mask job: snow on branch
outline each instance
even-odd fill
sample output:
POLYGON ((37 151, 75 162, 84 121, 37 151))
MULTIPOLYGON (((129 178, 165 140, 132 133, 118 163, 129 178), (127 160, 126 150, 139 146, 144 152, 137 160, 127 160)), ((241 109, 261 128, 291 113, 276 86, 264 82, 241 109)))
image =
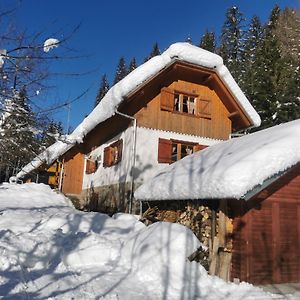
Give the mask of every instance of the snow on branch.
POLYGON ((4 62, 4 58, 6 57, 7 53, 6 49, 0 49, 0 68, 3 66, 4 62))
POLYGON ((54 48, 57 48, 59 43, 61 42, 57 39, 53 38, 51 38, 47 39, 44 43, 44 47, 43 48, 44 52, 48 52, 54 48))

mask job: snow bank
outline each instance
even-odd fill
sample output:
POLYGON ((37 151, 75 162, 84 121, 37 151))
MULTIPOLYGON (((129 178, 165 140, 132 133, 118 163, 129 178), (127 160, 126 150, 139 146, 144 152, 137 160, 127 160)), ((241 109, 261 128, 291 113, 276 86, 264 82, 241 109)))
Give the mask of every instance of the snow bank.
MULTIPOLYGON (((188 228, 178 224, 162 222, 158 222, 142 230, 125 242, 122 251, 122 259, 124 264, 130 267, 132 272, 144 283, 151 282, 155 282, 157 290, 167 291, 168 297, 180 294, 193 280, 193 273, 191 273, 191 265, 186 258, 195 251, 200 246, 200 242, 188 228)), ((206 273, 204 269, 200 267, 200 271, 206 273)))
POLYGON ((300 119, 238 138, 232 139, 212 146, 185 158, 167 167, 162 171, 137 189, 134 195, 136 199, 143 200, 193 199, 230 198, 240 199, 249 191, 269 178, 277 174, 286 170, 300 162, 300 119))
POLYGON ((0 186, 0 287, 0 298, 11 299, 127 299, 135 300, 146 299, 152 300, 165 299, 171 300, 180 299, 272 299, 272 295, 245 283, 239 284, 227 283, 216 277, 209 276, 201 265, 189 262, 186 257, 199 246, 199 242, 190 230, 181 225, 168 223, 156 223, 146 228, 136 217, 125 214, 117 214, 112 218, 102 214, 76 211, 64 197, 50 190, 50 188, 42 184, 33 184, 15 185, 5 184, 0 186))
POLYGON ((231 75, 228 69, 223 65, 223 61, 221 57, 213 53, 187 43, 175 43, 159 56, 155 56, 145 63, 137 68, 110 89, 102 100, 94 109, 73 132, 73 133, 66 137, 65 141, 59 141, 46 150, 25 167, 17 174, 17 178, 21 178, 36 168, 40 166, 45 162, 49 164, 62 155, 77 143, 82 143, 85 136, 100 123, 113 116, 116 112, 118 107, 127 95, 132 92, 169 65, 176 60, 188 62, 214 70, 229 89, 242 109, 252 122, 254 126, 259 126, 261 122, 260 118, 231 75))

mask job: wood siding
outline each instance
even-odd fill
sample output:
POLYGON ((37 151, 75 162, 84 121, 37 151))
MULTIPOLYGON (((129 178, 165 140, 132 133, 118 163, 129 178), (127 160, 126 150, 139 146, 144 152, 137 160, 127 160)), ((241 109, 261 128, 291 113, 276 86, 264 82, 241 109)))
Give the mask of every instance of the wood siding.
POLYGON ((66 154, 64 160, 64 169, 63 186, 62 190, 64 194, 73 194, 78 195, 81 193, 82 189, 83 178, 84 166, 84 155, 78 151, 76 151, 76 147, 66 154))
POLYGON ((257 206, 251 209, 241 217, 234 218, 233 252, 231 278, 235 278, 256 284, 268 284, 273 283, 296 282, 300 282, 300 182, 299 167, 288 174, 264 191, 253 200, 257 200, 257 206))
MULTIPOLYGON (((178 80, 167 86, 171 90, 178 91, 184 93, 197 95, 199 99, 211 100, 211 114, 210 118, 207 118, 185 113, 174 112, 174 111, 163 110, 161 106, 161 95, 159 94, 149 101, 146 106, 135 114, 139 125, 144 127, 189 134, 217 139, 228 139, 231 132, 231 122, 228 116, 230 114, 220 99, 214 91, 203 85, 178 80)), ((163 106, 167 106, 164 102, 163 106)))

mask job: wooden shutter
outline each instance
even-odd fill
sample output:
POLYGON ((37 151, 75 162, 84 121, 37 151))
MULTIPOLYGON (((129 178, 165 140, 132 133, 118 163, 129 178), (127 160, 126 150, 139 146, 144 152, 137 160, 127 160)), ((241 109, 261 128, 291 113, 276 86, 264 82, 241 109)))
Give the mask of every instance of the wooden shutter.
POLYGON ((172 144, 171 140, 170 140, 159 138, 158 149, 158 162, 161 163, 172 163, 171 155, 172 153, 172 144))
POLYGON ((109 146, 105 148, 104 147, 104 152, 103 165, 104 167, 108 167, 111 166, 112 157, 111 152, 111 147, 109 146))
POLYGON ((160 105, 162 110, 173 111, 174 105, 174 94, 173 90, 170 89, 165 87, 166 88, 162 88, 161 92, 160 105))
POLYGON ((109 167, 116 164, 120 162, 122 158, 123 144, 123 140, 121 139, 106 147, 104 150, 103 166, 105 167, 109 167))
POLYGON ((95 172, 97 168, 97 162, 93 160, 89 159, 87 159, 86 164, 86 168, 85 173, 87 174, 91 174, 95 172))
POLYGON ((199 99, 198 101, 199 115, 204 116, 210 116, 211 114, 211 100, 207 99, 199 99))
POLYGON ((206 148, 207 147, 209 146, 205 145, 197 144, 196 146, 195 144, 194 150, 195 152, 200 151, 206 148))
POLYGON ((123 142, 123 140, 121 139, 117 141, 114 145, 114 147, 118 147, 117 148, 118 153, 117 158, 114 163, 116 164, 120 162, 122 158, 123 142))

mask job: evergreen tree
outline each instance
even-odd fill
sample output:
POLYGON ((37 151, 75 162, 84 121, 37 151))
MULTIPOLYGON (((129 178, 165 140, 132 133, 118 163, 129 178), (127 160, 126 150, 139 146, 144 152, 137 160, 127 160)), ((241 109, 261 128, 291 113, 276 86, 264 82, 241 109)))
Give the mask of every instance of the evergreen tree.
POLYGON ((10 99, 6 99, 0 125, 0 167, 1 181, 8 178, 16 173, 20 167, 27 163, 36 155, 39 150, 39 144, 37 137, 38 132, 36 128, 36 121, 28 103, 25 88, 19 92, 14 91, 14 97, 10 99))
POLYGON ((119 61, 116 72, 115 77, 113 84, 115 84, 121 80, 127 75, 127 71, 126 64, 124 57, 121 57, 119 60, 119 61))
POLYGON ((45 149, 46 148, 55 143, 63 133, 63 127, 61 122, 57 122, 53 120, 51 120, 47 125, 44 131, 43 132, 41 140, 41 147, 45 149))
POLYGON ((107 79, 107 75, 105 73, 101 78, 100 82, 100 86, 97 94, 94 106, 95 107, 99 104, 103 97, 105 96, 109 89, 109 84, 107 79))
POLYGON ((214 53, 216 52, 216 44, 215 33, 213 32, 209 32, 207 29, 205 33, 202 37, 200 41, 199 47, 203 49, 207 50, 214 53))
POLYGON ((161 54, 161 51, 160 51, 158 43, 156 42, 153 46, 152 51, 151 51, 149 56, 144 59, 144 63, 145 62, 152 58, 153 57, 161 54))
POLYGON ((218 52, 224 60, 224 64, 228 67, 234 78, 239 82, 241 71, 241 63, 243 55, 243 51, 244 25, 245 20, 242 14, 238 8, 234 6, 228 9, 226 13, 225 20, 223 27, 222 26, 221 43, 220 48, 218 52))
POLYGON ((128 74, 133 71, 133 70, 137 68, 137 63, 135 58, 132 58, 132 59, 129 64, 128 69, 128 74))
POLYGON ((251 20, 248 30, 245 34, 245 41, 244 52, 242 60, 243 67, 243 71, 240 75, 240 81, 239 83, 243 91, 246 95, 252 102, 252 103, 256 108, 257 104, 255 103, 256 95, 256 89, 260 80, 259 75, 258 77, 257 70, 259 69, 258 62, 259 62, 258 55, 262 44, 263 36, 263 29, 260 20, 256 15, 251 20))
POLYGON ((259 114, 262 120, 262 124, 259 130, 268 127, 275 125, 274 119, 276 118, 276 112, 280 105, 278 101, 277 88, 279 71, 282 67, 281 65, 279 44, 275 34, 275 30, 278 21, 280 10, 277 5, 272 11, 268 23, 264 28, 263 39, 261 44, 258 50, 255 64, 256 68, 255 79, 256 77, 255 85, 253 88, 254 92, 252 102, 255 108, 259 114))
POLYGON ((275 36, 278 41, 280 52, 280 61, 278 70, 276 92, 278 96, 277 103, 278 101, 278 106, 274 120, 276 124, 300 118, 300 76, 299 72, 300 60, 300 16, 299 11, 287 8, 279 15, 276 26, 274 29, 275 36))

